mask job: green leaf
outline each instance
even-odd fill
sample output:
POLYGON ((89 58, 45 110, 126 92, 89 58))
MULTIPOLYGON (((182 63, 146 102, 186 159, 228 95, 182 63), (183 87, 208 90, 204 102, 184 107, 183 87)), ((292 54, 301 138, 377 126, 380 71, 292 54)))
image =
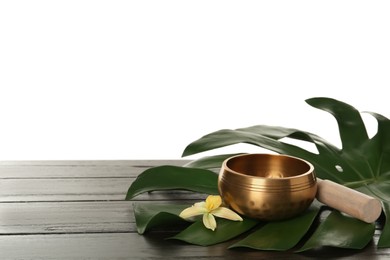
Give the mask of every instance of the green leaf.
POLYGON ((209 194, 218 194, 217 180, 218 178, 217 174, 209 170, 203 169, 191 168, 175 166, 161 166, 148 169, 139 175, 129 188, 126 196, 126 200, 129 200, 142 193, 157 190, 187 190, 209 194))
POLYGON ((241 153, 237 153, 235 154, 225 154, 221 155, 204 157, 197 160, 192 161, 185 165, 183 166, 188 167, 198 168, 207 169, 212 169, 221 168, 222 162, 228 158, 232 157, 233 156, 238 155, 241 153))
POLYGON ((386 248, 390 247, 390 204, 389 202, 385 202, 384 204, 383 202, 385 215, 386 216, 386 220, 384 228, 382 231, 380 238, 378 242, 378 247, 381 248, 386 248))
MULTIPOLYGON (((369 112, 378 122, 378 131, 372 138, 368 138, 367 132, 359 112, 354 107, 334 99, 324 97, 308 99, 307 103, 314 107, 330 113, 334 116, 337 122, 342 143, 342 150, 317 135, 296 129, 274 126, 260 125, 236 129, 223 129, 204 136, 188 145, 183 152, 183 156, 190 155, 238 143, 246 143, 261 147, 275 152, 299 157, 308 161, 314 165, 317 176, 334 181, 375 197, 381 200, 386 218, 377 247, 390 247, 390 120, 380 114, 369 112), (284 142, 284 137, 312 143, 316 146, 318 153, 310 152, 301 147, 284 142)), ((217 194, 217 175, 213 172, 205 169, 214 169, 219 168, 223 160, 234 155, 217 155, 195 160, 184 167, 168 166, 163 166, 150 169, 141 174, 133 183, 129 189, 126 199, 130 199, 144 192, 156 190, 181 189, 211 194, 217 194)), ((356 249, 362 248, 371 240, 374 233, 375 225, 362 222, 333 211, 317 228, 300 251, 304 251, 323 246, 329 246, 356 249)), ((231 247, 247 247, 264 250, 287 250, 293 247, 307 231, 315 217, 316 213, 310 211, 291 220, 269 223, 231 247)), ((199 245, 210 245, 228 240, 247 231, 256 225, 257 221, 245 219, 244 222, 234 222, 218 218, 218 228, 214 232, 205 228, 201 222, 196 222, 173 238, 199 245)), ((144 209, 136 207, 139 229, 142 233, 153 227, 178 221, 178 208, 152 208, 148 212, 146 204, 144 209)))
POLYGON ((371 153, 367 155, 370 160, 372 165, 378 165, 378 170, 377 168, 376 176, 380 175, 384 175, 390 173, 390 120, 383 116, 379 114, 375 113, 369 113, 376 119, 378 123, 378 132, 371 140, 368 144, 366 150, 370 151, 371 153))
POLYGON ((244 218, 243 221, 234 221, 218 218, 217 219, 217 228, 213 231, 208 229, 204 226, 202 221, 197 221, 187 228, 175 236, 170 238, 183 241, 189 243, 202 246, 208 246, 227 241, 247 231, 257 225, 260 222, 252 219, 244 218))
POLYGON ((176 225, 181 222, 187 222, 180 217, 179 216, 180 212, 190 205, 180 205, 164 204, 138 203, 134 205, 134 212, 138 234, 142 234, 151 229, 158 226, 168 226, 172 224, 176 225))
MULTIPOLYGON (((386 221, 378 245, 382 247, 390 247, 390 187, 390 150, 390 120, 380 114, 369 112, 378 122, 378 131, 370 140, 359 111, 350 105, 334 99, 321 97, 305 100, 309 105, 330 113, 334 116, 337 122, 342 143, 342 150, 316 135, 308 132, 295 129, 275 126, 258 125, 245 128, 220 130, 204 136, 188 145, 183 152, 183 156, 194 154, 239 143, 246 143, 261 147, 279 153, 299 157, 308 161, 314 165, 317 176, 321 178, 330 180, 361 191, 372 196, 376 197, 382 201, 386 217, 386 221), (300 147, 283 142, 283 138, 290 138, 315 144, 319 154, 310 152, 300 147)), ((343 225, 335 223, 335 229, 343 229, 343 225)), ((370 233, 365 233, 365 239, 371 239, 370 233)))
POLYGON ((284 251, 292 248, 299 242, 309 229, 320 209, 318 206, 313 206, 303 214, 292 219, 268 223, 242 240, 229 247, 230 248, 243 247, 260 250, 269 250, 284 251))
POLYGON ((390 247, 390 180, 383 180, 383 181, 370 184, 371 185, 366 185, 358 188, 359 191, 382 200, 383 210, 386 218, 382 232, 380 238, 378 242, 378 247, 390 247))
POLYGON ((375 231, 375 224, 369 224, 353 218, 343 215, 337 211, 333 211, 319 227, 311 237, 298 252, 308 251, 307 250, 324 246, 328 246, 335 247, 353 249, 362 249, 371 241, 375 231))
POLYGON ((359 112, 353 107, 343 102, 334 99, 326 98, 312 98, 305 101, 313 107, 321 109, 330 113, 334 116, 337 121, 339 128, 340 135, 342 143, 343 149, 348 150, 357 148, 363 144, 368 140, 368 137, 364 123, 361 117, 359 112))
POLYGON ((278 152, 289 151, 290 153, 297 152, 303 153, 310 157, 311 153, 301 148, 288 144, 280 142, 270 137, 261 135, 250 131, 245 131, 241 129, 233 130, 227 129, 223 129, 204 136, 198 140, 195 141, 186 147, 183 153, 183 156, 186 156, 210 150, 234 144, 241 143, 246 143, 255 145, 260 146, 273 151, 278 152))

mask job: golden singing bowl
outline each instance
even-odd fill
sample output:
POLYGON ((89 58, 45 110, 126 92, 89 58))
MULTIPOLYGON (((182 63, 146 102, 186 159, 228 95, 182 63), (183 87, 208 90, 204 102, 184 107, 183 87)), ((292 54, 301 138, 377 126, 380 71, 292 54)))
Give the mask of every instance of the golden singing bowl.
POLYGON ((237 212, 248 217, 269 221, 290 218, 297 215, 305 210, 312 202, 316 195, 317 189, 317 183, 313 165, 304 160, 294 157, 283 155, 259 154, 243 154, 226 159, 223 163, 218 180, 218 188, 224 202, 237 212))

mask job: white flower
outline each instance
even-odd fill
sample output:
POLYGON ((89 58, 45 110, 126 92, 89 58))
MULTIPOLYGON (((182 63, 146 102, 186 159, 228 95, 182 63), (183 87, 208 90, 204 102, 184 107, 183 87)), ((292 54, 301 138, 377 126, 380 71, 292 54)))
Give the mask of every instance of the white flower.
POLYGON ((217 225, 214 216, 231 220, 236 221, 241 221, 243 220, 238 214, 231 210, 225 207, 221 207, 222 201, 221 197, 218 195, 209 195, 205 201, 196 203, 192 206, 183 210, 179 216, 185 219, 199 215, 203 215, 203 222, 206 228, 210 229, 214 231, 217 225))

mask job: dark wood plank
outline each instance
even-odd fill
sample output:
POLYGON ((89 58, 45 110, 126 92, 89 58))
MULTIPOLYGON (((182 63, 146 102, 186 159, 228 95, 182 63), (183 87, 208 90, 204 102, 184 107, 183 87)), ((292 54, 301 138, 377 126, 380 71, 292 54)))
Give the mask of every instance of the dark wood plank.
POLYGON ((133 210, 133 202, 129 201, 122 201, 120 202, 84 202, 40 203, 0 203, 1 220, 0 225, 0 234, 32 234, 69 233, 87 233, 110 232, 136 232, 133 210))
POLYGON ((99 202, 63 202, 59 203, 55 202, 19 203, 0 203, 0 214, 1 218, 0 225, 0 235, 21 234, 50 234, 54 233, 58 234, 75 233, 95 233, 132 232, 137 232, 133 210, 133 203, 188 204, 189 207, 195 201, 178 201, 144 202, 122 201, 114 201, 106 202, 103 201, 99 202))
POLYGON ((0 179, 14 179, 21 178, 25 179, 44 178, 90 178, 99 177, 103 178, 108 177, 112 178, 129 177, 136 177, 143 171, 148 168, 164 165, 172 165, 181 166, 190 161, 186 160, 131 160, 129 161, 18 161, 6 161, 0 162, 0 179))
MULTIPOLYGON (((107 201, 124 200, 128 189, 135 178, 83 178, 81 179, 4 179, 0 181, 0 202, 55 201, 93 201, 100 200, 107 201)), ((153 200, 182 199, 187 200, 193 198, 204 198, 202 196, 188 192, 172 191, 157 191, 140 195, 134 200, 153 200)))
MULTIPOLYGON (((0 202, 41 201, 80 201, 103 200, 123 200, 129 187, 136 177, 143 171, 148 168, 165 164, 170 165, 182 165, 189 161, 179 160, 165 160, 153 161, 146 160, 142 161, 48 161, 46 166, 44 161, 0 162, 0 202)), ((139 196, 135 200, 165 200, 171 197, 165 193, 154 192, 154 193, 139 196)), ((189 193, 181 193, 184 199, 191 199, 189 193)))
POLYGON ((158 166, 166 164, 175 165, 181 165, 190 160, 184 159, 176 159, 174 160, 22 160, 4 161, 0 161, 0 166, 43 166, 47 167, 54 166, 75 166, 79 167, 86 166, 139 166, 151 167, 158 166))
POLYGON ((301 254, 294 254, 290 252, 269 252, 244 249, 227 250, 232 241, 209 247, 201 247, 164 239, 174 234, 165 232, 152 232, 142 236, 137 234, 132 207, 133 203, 192 203, 196 200, 204 199, 205 195, 201 195, 183 191, 155 192, 140 195, 132 201, 123 201, 128 188, 137 175, 147 168, 162 165, 182 165, 188 161, 178 160, 140 160, 135 161, 32 161, 0 162, 0 259, 174 259, 235 259, 239 258, 250 259, 306 259, 310 258, 355 259, 389 259, 390 249, 377 249, 375 245, 381 232, 377 230, 372 243, 363 250, 348 250, 324 248, 301 254))
POLYGON ((105 234, 90 234, 38 235, 0 236, 0 258, 3 259, 198 259, 202 258, 207 259, 308 259, 380 259, 387 259, 389 253, 389 249, 376 249, 371 245, 367 248, 363 250, 352 250, 332 249, 318 250, 314 252, 299 254, 295 254, 291 252, 275 252, 259 251, 244 249, 227 249, 231 242, 208 247, 204 247, 185 244, 178 241, 167 240, 163 239, 173 234, 165 233, 154 233, 147 236, 141 236, 135 233, 107 233, 105 234))
POLYGON ((132 178, 85 178, 81 179, 2 179, 0 185, 0 201, 55 201, 78 200, 123 200, 129 186, 134 179, 132 178))

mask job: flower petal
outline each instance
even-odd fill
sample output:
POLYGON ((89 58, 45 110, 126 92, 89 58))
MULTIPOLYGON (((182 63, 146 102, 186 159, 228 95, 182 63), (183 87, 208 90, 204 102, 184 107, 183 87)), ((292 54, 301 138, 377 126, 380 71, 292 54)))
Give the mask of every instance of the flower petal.
POLYGON ((217 217, 223 218, 235 221, 243 221, 242 217, 235 212, 227 208, 223 207, 219 207, 211 212, 211 214, 215 215, 217 217))
POLYGON ((206 199, 206 205, 205 207, 210 211, 214 210, 221 206, 222 202, 222 200, 220 196, 218 195, 209 195, 206 199))
POLYGON ((206 205, 206 202, 204 201, 200 201, 202 202, 198 202, 193 205, 194 206, 200 207, 204 207, 205 209, 206 205))
POLYGON ((203 216, 203 222, 206 228, 211 229, 213 231, 215 230, 216 226, 217 226, 216 221, 213 215, 209 213, 205 213, 203 216))
POLYGON ((204 214, 208 212, 206 209, 207 208, 195 206, 191 206, 191 207, 185 209, 181 212, 179 216, 185 219, 199 215, 200 215, 204 214))

